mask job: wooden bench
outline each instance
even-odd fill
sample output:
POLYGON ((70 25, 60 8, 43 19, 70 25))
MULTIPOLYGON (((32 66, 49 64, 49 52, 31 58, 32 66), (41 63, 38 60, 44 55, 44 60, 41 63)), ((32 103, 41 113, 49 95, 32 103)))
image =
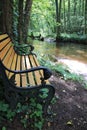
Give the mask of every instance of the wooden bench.
POLYGON ((10 38, 7 34, 2 34, 4 35, 0 35, 0 77, 2 77, 4 85, 4 93, 7 100, 12 108, 16 108, 15 107, 19 101, 23 103, 27 101, 31 98, 36 98, 36 101, 42 103, 44 113, 48 111, 47 110, 48 106, 54 95, 55 91, 54 87, 49 83, 48 79, 52 74, 50 70, 45 67, 39 65, 36 55, 33 53, 33 49, 32 45, 27 45, 26 43, 21 49, 21 45, 16 45, 16 47, 14 42, 14 45, 12 41, 10 38), (26 51, 28 50, 28 52, 27 53, 26 51), (26 50, 24 51, 22 50, 26 50))

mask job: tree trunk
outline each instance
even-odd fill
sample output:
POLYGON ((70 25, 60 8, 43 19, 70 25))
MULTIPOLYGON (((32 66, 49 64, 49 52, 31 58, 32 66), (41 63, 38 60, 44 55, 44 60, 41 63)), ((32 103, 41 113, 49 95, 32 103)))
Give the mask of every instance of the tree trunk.
POLYGON ((3 11, 3 0, 0 0, 0 33, 4 32, 3 31, 3 13, 2 15, 3 11))
POLYGON ((2 13, 3 17, 3 33, 8 33, 11 37, 13 34, 13 15, 12 17, 13 11, 13 7, 12 9, 13 5, 13 0, 3 0, 3 15, 2 13))
POLYGON ((63 0, 63 6, 64 14, 63 12, 64 16, 63 14, 64 24, 64 32, 66 32, 66 19, 65 6, 65 0, 63 0))
POLYGON ((23 33, 24 42, 26 43, 27 42, 28 30, 29 23, 30 19, 31 10, 32 4, 32 0, 26 0, 25 8, 24 19, 23 33))
POLYGON ((55 0, 56 10, 56 24, 57 22, 56 28, 57 38, 56 36, 56 41, 58 41, 60 36, 60 28, 61 24, 60 26, 61 22, 60 18, 61 14, 61 10, 62 0, 60 0, 59 4, 58 1, 59 0, 55 0))
POLYGON ((23 25, 24 27, 23 21, 24 17, 23 16, 23 1, 25 0, 19 0, 18 7, 19 16, 18 19, 18 41, 19 43, 23 43, 23 25))
POLYGON ((68 13, 67 17, 68 21, 67 22, 67 26, 69 33, 71 28, 70 17, 70 0, 68 0, 68 11, 67 15, 68 13))
POLYGON ((77 2, 78 1, 74 0, 74 16, 76 16, 76 12, 77 6, 77 2))
POLYGON ((85 34, 87 34, 87 0, 85 0, 85 34))
POLYGON ((79 17, 81 14, 81 0, 79 0, 79 17))
MULTIPOLYGON (((59 15, 58 8, 58 0, 55 0, 56 10, 56 24, 58 24, 58 16, 59 18, 58 13, 59 15)), ((58 25, 56 25, 56 30, 57 36, 58 38, 58 25)))
POLYGON ((85 0, 82 0, 82 16, 84 16, 85 6, 85 0))
POLYGON ((18 21, 18 42, 21 43, 27 43, 28 30, 29 26, 30 14, 31 12, 32 0, 28 0, 24 1, 25 0, 19 0, 18 8, 19 10, 18 9, 19 14, 18 21))

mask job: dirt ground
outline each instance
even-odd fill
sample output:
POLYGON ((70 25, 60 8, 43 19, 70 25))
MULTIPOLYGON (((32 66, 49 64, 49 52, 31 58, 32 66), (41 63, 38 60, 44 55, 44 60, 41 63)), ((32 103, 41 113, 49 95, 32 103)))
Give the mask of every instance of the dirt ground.
MULTIPOLYGON (((56 75, 54 73, 53 75, 50 79, 51 84, 53 84, 55 86, 56 92, 57 101, 56 102, 53 106, 52 104, 52 111, 54 116, 50 117, 48 117, 44 125, 43 130, 87 130, 87 89, 84 89, 81 84, 80 84, 76 82, 69 81, 65 81, 56 75)), ((26 129, 20 124, 17 122, 19 122, 18 119, 13 119, 15 120, 11 123, 5 122, 6 130, 26 130, 30 130, 30 128, 26 128, 26 129)))
POLYGON ((76 82, 70 81, 65 81, 62 79, 54 75, 50 80, 51 83, 55 86, 56 92, 56 96, 58 97, 57 101, 53 106, 53 111, 55 114, 54 119, 53 117, 53 122, 49 123, 48 121, 48 125, 46 125, 50 127, 44 128, 44 130, 87 130, 87 89, 84 89, 82 85, 76 82))

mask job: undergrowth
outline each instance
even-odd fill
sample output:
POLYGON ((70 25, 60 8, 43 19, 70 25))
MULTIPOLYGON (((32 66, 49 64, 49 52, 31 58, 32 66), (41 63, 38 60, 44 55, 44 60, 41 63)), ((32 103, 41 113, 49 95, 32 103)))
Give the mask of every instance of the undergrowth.
POLYGON ((82 84, 83 84, 84 87, 87 88, 87 83, 82 76, 79 75, 75 73, 72 73, 68 67, 60 63, 58 63, 50 61, 49 56, 45 56, 45 55, 41 57, 40 56, 39 54, 38 59, 39 60, 41 65, 48 67, 50 69, 55 72, 65 80, 70 80, 77 81, 82 84))
POLYGON ((73 33, 71 34, 63 33, 60 35, 60 39, 63 39, 63 41, 76 41, 77 43, 80 42, 78 43, 84 42, 82 43, 87 43, 87 35, 84 34, 84 35, 73 33))
MULTIPOLYGON (((36 96, 35 98, 30 97, 32 98, 29 98, 29 100, 23 104, 19 103, 17 104, 16 108, 12 110, 6 100, 5 101, 3 86, 4 88, 1 77, 0 79, 0 130, 7 130, 8 128, 7 129, 7 124, 3 124, 3 122, 7 122, 8 124, 14 121, 14 119, 18 117, 19 124, 21 123, 25 129, 27 128, 37 130, 42 130, 43 127, 46 119, 45 118, 43 112, 43 105, 41 103, 37 102, 36 96)), ((41 89, 42 93, 41 95, 41 93, 39 94, 40 98, 44 100, 48 95, 48 89, 43 88, 41 89)), ((54 104, 56 100, 55 96, 51 102, 51 104, 54 104)), ((48 110, 49 112, 49 109, 48 110)))
POLYGON ((39 129, 37 130, 41 130, 42 126, 43 126, 44 120, 42 114, 42 104, 41 106, 38 102, 37 105, 34 99, 30 99, 32 100, 30 104, 31 105, 23 105, 19 103, 18 104, 15 110, 11 110, 9 106, 9 104, 8 104, 4 101, 0 101, 0 114, 1 112, 0 117, 0 125, 1 123, 0 127, 2 128, 7 126, 2 126, 2 122, 5 120, 8 120, 8 122, 12 122, 17 115, 18 115, 20 122, 20 124, 21 122, 26 129, 27 127, 28 126, 35 129, 35 130, 39 129))
POLYGON ((9 105, 7 101, 6 101, 4 96, 4 92, 3 88, 4 88, 1 77, 0 78, 0 130, 7 130, 7 124, 4 124, 3 126, 3 122, 6 122, 11 123, 18 115, 19 121, 19 123, 23 124, 23 127, 27 128, 27 127, 31 128, 35 130, 41 130, 43 126, 44 122, 43 114, 42 105, 42 104, 36 102, 36 98, 31 98, 28 100, 30 101, 24 104, 18 103, 15 109, 12 110, 9 105))

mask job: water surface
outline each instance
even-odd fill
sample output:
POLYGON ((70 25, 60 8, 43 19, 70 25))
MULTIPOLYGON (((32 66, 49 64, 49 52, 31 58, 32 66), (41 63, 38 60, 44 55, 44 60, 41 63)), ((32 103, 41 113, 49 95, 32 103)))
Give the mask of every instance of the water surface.
POLYGON ((33 41, 33 43, 35 47, 35 51, 40 54, 43 55, 51 55, 56 57, 56 59, 59 59, 57 60, 65 64, 74 72, 84 75, 86 78, 87 76, 87 45, 72 43, 58 43, 56 46, 56 43, 52 42, 48 42, 36 41, 37 40, 33 41))

